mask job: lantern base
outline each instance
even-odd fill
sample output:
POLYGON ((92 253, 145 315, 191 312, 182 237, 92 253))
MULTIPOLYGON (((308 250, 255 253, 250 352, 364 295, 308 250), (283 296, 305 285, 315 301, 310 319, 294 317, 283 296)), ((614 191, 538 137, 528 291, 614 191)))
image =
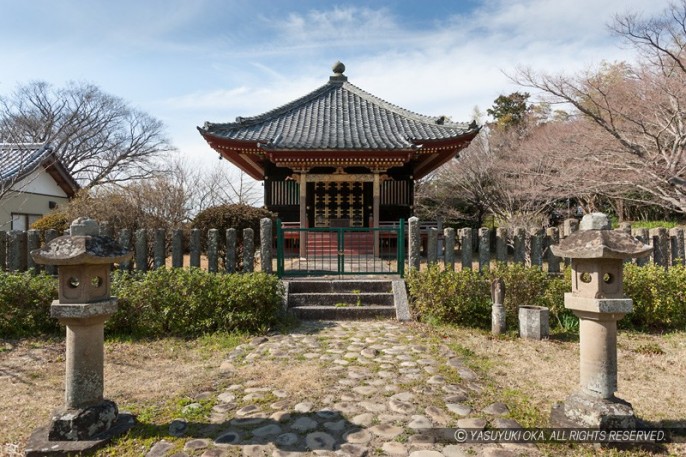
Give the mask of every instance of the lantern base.
POLYGON ((605 430, 618 429, 636 429, 637 421, 631 404, 621 399, 614 397, 607 399, 596 397, 583 393, 574 393, 567 398, 565 402, 558 402, 553 406, 550 417, 550 423, 552 427, 565 428, 593 428, 605 430))
POLYGON ((109 429, 88 439, 77 441, 55 441, 49 439, 49 434, 52 424, 37 428, 29 438, 24 455, 28 457, 49 456, 64 456, 96 450, 104 446, 112 439, 125 433, 135 425, 135 416, 129 413, 124 412, 120 412, 117 416, 115 421, 109 429))
POLYGON ((53 416, 49 431, 49 440, 54 441, 74 441, 85 440, 104 432, 111 428, 118 416, 118 409, 115 403, 109 400, 103 400, 102 402, 88 407, 76 409, 62 409, 57 411, 53 416))

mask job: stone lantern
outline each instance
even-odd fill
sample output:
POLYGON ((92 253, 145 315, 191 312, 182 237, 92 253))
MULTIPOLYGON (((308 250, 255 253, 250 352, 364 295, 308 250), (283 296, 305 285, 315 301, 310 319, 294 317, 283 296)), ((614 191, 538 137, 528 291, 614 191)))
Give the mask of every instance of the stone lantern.
POLYGON ((37 264, 58 265, 58 299, 51 304, 50 314, 66 326, 66 357, 65 406, 55 412, 49 425, 36 430, 27 444, 27 455, 42 455, 55 452, 83 451, 100 444, 120 432, 128 429, 133 423, 132 416, 120 414, 114 402, 103 398, 104 339, 104 322, 117 310, 117 299, 110 296, 110 270, 112 265, 130 259, 132 254, 108 237, 98 236, 99 228, 95 220, 80 218, 72 222, 70 234, 56 238, 42 248, 30 253, 37 264))
POLYGON ((564 295, 565 308, 572 310, 579 319, 580 347, 580 391, 573 394, 564 402, 554 406, 551 416, 551 425, 599 428, 635 428, 636 421, 631 404, 614 396, 617 386, 617 321, 632 310, 632 300, 623 295, 623 263, 626 258, 648 256, 653 248, 623 232, 611 230, 607 216, 601 213, 585 215, 581 222, 579 230, 560 242, 558 246, 550 246, 555 256, 571 258, 572 278, 572 292, 564 295))

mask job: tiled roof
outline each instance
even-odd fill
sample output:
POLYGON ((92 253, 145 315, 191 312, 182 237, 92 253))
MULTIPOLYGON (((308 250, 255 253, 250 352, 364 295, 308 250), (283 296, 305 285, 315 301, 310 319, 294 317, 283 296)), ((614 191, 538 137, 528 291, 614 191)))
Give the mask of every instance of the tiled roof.
POLYGON ((52 149, 48 144, 36 143, 0 143, 0 182, 13 181, 20 179, 24 176, 31 173, 45 161, 50 159, 52 155, 52 149))
POLYGON ((30 174, 39 167, 43 167, 68 196, 72 197, 79 188, 78 184, 58 159, 55 153, 49 144, 35 143, 0 143, 0 187, 13 184, 30 174))
POLYGON ((333 149, 356 150, 383 149, 408 150, 425 141, 455 139, 478 129, 475 123, 451 123, 443 117, 424 116, 396 106, 370 94, 350 83, 341 72, 333 75, 327 84, 292 102, 258 116, 237 118, 233 123, 207 123, 200 129, 201 133, 221 138, 260 143, 264 149, 289 150, 320 150, 333 149))

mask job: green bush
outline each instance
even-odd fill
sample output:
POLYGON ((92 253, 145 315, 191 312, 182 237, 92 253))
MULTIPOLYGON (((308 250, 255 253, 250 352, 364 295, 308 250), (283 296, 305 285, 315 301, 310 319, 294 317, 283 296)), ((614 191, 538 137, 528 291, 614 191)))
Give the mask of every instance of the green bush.
POLYGON ((551 311, 551 321, 553 325, 569 326, 567 317, 572 313, 564 308, 564 293, 571 290, 570 275, 568 271, 564 276, 549 276, 539 268, 532 268, 516 264, 501 264, 489 273, 483 275, 473 270, 464 270, 457 272, 449 270, 441 271, 437 264, 421 272, 412 270, 408 276, 407 282, 414 312, 419 318, 473 327, 490 328, 491 314, 491 305, 490 284, 493 279, 502 278, 506 288, 505 300, 506 320, 509 328, 515 328, 518 321, 518 306, 547 306, 551 311))
POLYGON ((439 265, 432 265, 423 271, 411 270, 406 279, 409 292, 412 299, 412 309, 415 316, 422 320, 436 320, 440 322, 485 328, 490 326, 491 303, 490 296, 490 282, 478 273, 470 270, 465 270, 458 272, 450 270, 441 271, 439 265))
POLYGON ((564 294, 571 291, 571 268, 565 268, 562 276, 549 276, 546 281, 545 291, 540 299, 539 305, 550 308, 550 315, 551 325, 558 326, 566 330, 570 331, 578 329, 578 318, 569 310, 564 307, 564 294))
POLYGON ((539 268, 531 267, 527 267, 521 264, 509 264, 499 263, 494 270, 491 271, 489 279, 502 278, 505 284, 505 297, 504 304, 506 311, 508 322, 515 322, 518 317, 518 310, 519 306, 542 306, 541 299, 546 289, 548 275, 539 268))
POLYGON ((238 274, 213 274, 195 268, 187 269, 158 269, 145 274, 137 273, 115 272, 113 283, 113 292, 119 299, 119 311, 107 322, 108 330, 113 332, 152 336, 172 335, 183 336, 196 336, 210 332, 239 330, 247 332, 264 331, 275 324, 280 313, 283 293, 280 281, 275 276, 262 273, 238 274))
POLYGON ((520 264, 506 264, 500 263, 490 273, 491 279, 502 278, 505 283, 505 308, 508 322, 512 324, 518 322, 518 306, 544 306, 550 309, 551 324, 562 324, 562 315, 571 315, 571 311, 564 309, 564 293, 571 291, 571 272, 566 270, 562 276, 551 276, 538 267, 530 267, 520 264))
POLYGON ((59 328, 57 320, 50 317, 50 305, 57 296, 57 281, 52 277, 44 274, 36 275, 29 273, 10 273, 0 272, 0 337, 22 337, 57 332, 59 328))
MULTIPOLYGON (((504 279, 506 291, 505 299, 508 327, 515 328, 518 317, 518 306, 525 305, 547 306, 550 310, 551 325, 560 327, 566 330, 577 330, 578 318, 569 310, 564 307, 564 293, 571 291, 571 269, 566 269, 563 276, 549 276, 539 269, 510 264, 500 265, 486 276, 468 270, 459 272, 441 271, 436 265, 423 272, 411 271, 407 279, 413 309, 418 316, 466 326, 485 327, 490 326, 490 281, 498 276, 504 279)), ((633 311, 619 321, 619 327, 641 331, 686 331, 686 266, 677 265, 668 269, 652 264, 640 267, 633 264, 626 264, 624 270, 624 294, 633 300, 633 311)))
POLYGON ((624 271, 624 293, 633 300, 633 311, 625 316, 619 323, 620 328, 630 328, 642 330, 686 330, 686 267, 680 265, 671 267, 667 269, 654 264, 650 264, 640 267, 633 264, 626 264, 624 271))
MULTIPOLYGON (((119 298, 118 311, 106 321, 107 333, 131 334, 141 336, 195 336, 218 331, 264 332, 277 322, 281 312, 283 292, 281 284, 276 276, 262 273, 238 274, 214 274, 195 269, 161 269, 145 273, 114 272, 112 293, 119 298)), ((59 332, 59 322, 50 316, 50 305, 57 296, 57 281, 52 277, 44 274, 36 275, 29 273, 0 273, 0 337, 22 337, 59 332)))

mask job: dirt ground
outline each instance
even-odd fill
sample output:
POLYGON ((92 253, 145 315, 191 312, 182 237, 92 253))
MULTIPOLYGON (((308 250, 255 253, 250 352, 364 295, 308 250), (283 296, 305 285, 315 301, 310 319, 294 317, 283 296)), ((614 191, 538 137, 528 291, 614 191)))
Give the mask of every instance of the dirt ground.
MULTIPOLYGON (((158 340, 143 340, 134 342, 106 341, 105 364, 105 397, 116 399, 120 409, 129 409, 133 405, 138 409, 147 404, 161 404, 181 396, 194 395, 211 387, 216 380, 219 365, 225 352, 209 349, 200 342, 169 338, 158 340)), ((0 341, 0 456, 12 456, 17 451, 23 450, 26 441, 33 429, 47 423, 53 410, 64 404, 64 339, 45 340, 24 340, 17 342, 0 341)))

